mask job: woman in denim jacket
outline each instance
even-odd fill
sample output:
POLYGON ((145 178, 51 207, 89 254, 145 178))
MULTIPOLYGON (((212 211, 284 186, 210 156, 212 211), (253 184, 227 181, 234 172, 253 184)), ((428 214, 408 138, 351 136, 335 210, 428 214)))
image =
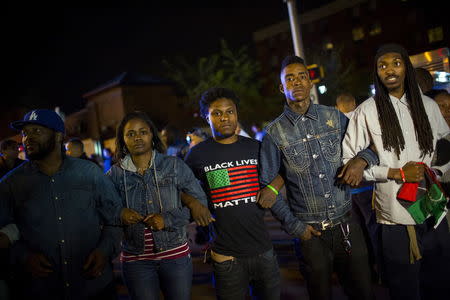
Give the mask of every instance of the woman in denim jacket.
POLYGON ((142 112, 133 112, 126 115, 118 127, 116 139, 116 153, 118 161, 108 173, 122 197, 123 203, 131 212, 125 218, 124 237, 121 256, 123 277, 132 299, 159 299, 160 288, 166 299, 190 299, 190 295, 192 279, 192 264, 189 247, 187 242, 186 225, 190 223, 190 210, 182 204, 180 196, 183 191, 206 205, 206 196, 189 167, 180 159, 162 154, 165 150, 156 128, 148 116, 142 112))

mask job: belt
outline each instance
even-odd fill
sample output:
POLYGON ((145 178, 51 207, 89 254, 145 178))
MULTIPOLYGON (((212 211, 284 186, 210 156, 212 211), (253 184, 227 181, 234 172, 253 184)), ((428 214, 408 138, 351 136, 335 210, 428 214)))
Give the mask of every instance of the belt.
POLYGON ((351 215, 350 211, 344 215, 338 218, 337 218, 330 220, 330 219, 319 222, 309 223, 305 223, 313 227, 314 229, 319 230, 328 230, 340 224, 347 223, 350 219, 351 215))

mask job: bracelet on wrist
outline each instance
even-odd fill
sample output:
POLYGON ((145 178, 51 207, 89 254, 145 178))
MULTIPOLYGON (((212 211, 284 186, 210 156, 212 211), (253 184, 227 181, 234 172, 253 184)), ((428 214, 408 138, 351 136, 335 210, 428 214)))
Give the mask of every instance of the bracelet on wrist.
POLYGON ((279 193, 274 187, 269 184, 270 185, 267 185, 268 188, 272 190, 275 194, 276 195, 280 194, 279 193))
POLYGON ((402 168, 399 169, 402 181, 402 182, 406 182, 405 174, 402 168))

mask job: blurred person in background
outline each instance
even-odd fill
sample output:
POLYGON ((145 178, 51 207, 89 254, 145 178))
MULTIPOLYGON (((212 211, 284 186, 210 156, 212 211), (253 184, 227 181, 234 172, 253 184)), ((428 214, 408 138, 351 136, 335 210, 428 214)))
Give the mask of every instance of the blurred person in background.
POLYGON ((427 96, 433 99, 436 99, 436 95, 437 96, 442 93, 444 94, 448 94, 449 93, 445 90, 441 89, 433 89, 434 85, 434 80, 432 75, 427 69, 420 67, 416 68, 415 67, 415 71, 416 79, 422 93, 427 96))
POLYGON ((442 92, 437 95, 434 98, 439 107, 442 114, 447 124, 450 126, 450 94, 446 92, 442 92))
POLYGON ((102 152, 103 156, 103 171, 106 173, 111 167, 113 163, 113 154, 111 149, 109 148, 104 148, 102 152))
POLYGON ((71 138, 66 144, 66 155, 76 158, 84 159, 87 160, 91 161, 97 165, 99 166, 98 162, 94 159, 87 156, 84 150, 84 145, 81 139, 77 138, 71 138))
POLYGON ((254 123, 252 126, 252 130, 254 134, 254 138, 259 141, 263 141, 262 140, 266 133, 264 129, 257 123, 254 123))
POLYGON ((424 94, 432 98, 433 97, 429 94, 432 90, 434 85, 434 81, 432 76, 429 71, 424 68, 420 67, 416 68, 415 69, 416 79, 419 86, 423 94, 424 94))
POLYGON ((187 145, 181 149, 180 154, 180 158, 184 158, 189 151, 191 149, 195 146, 208 138, 208 134, 201 128, 197 127, 195 127, 188 131, 186 135, 186 139, 187 145))
POLYGON ((242 136, 250 138, 252 137, 243 129, 241 124, 238 121, 236 129, 236 134, 242 136))
POLYGON ((166 149, 166 154, 170 156, 177 156, 180 150, 180 145, 177 145, 176 141, 175 132, 174 128, 169 125, 168 125, 161 130, 160 135, 163 142, 167 150, 166 149))
POLYGON ((350 119, 353 113, 353 112, 356 108, 356 100, 352 94, 348 93, 342 93, 336 97, 336 108, 350 119))
POLYGON ((11 170, 15 168, 21 164, 24 161, 18 158, 19 152, 19 146, 16 141, 9 139, 5 139, 0 144, 0 178, 2 177, 11 170))

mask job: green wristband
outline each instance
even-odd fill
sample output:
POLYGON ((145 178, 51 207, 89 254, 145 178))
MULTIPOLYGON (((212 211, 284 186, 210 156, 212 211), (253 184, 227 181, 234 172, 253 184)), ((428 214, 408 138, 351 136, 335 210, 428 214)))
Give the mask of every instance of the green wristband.
POLYGON ((269 184, 270 185, 265 186, 272 190, 275 194, 276 195, 280 194, 279 193, 274 187, 269 184))

